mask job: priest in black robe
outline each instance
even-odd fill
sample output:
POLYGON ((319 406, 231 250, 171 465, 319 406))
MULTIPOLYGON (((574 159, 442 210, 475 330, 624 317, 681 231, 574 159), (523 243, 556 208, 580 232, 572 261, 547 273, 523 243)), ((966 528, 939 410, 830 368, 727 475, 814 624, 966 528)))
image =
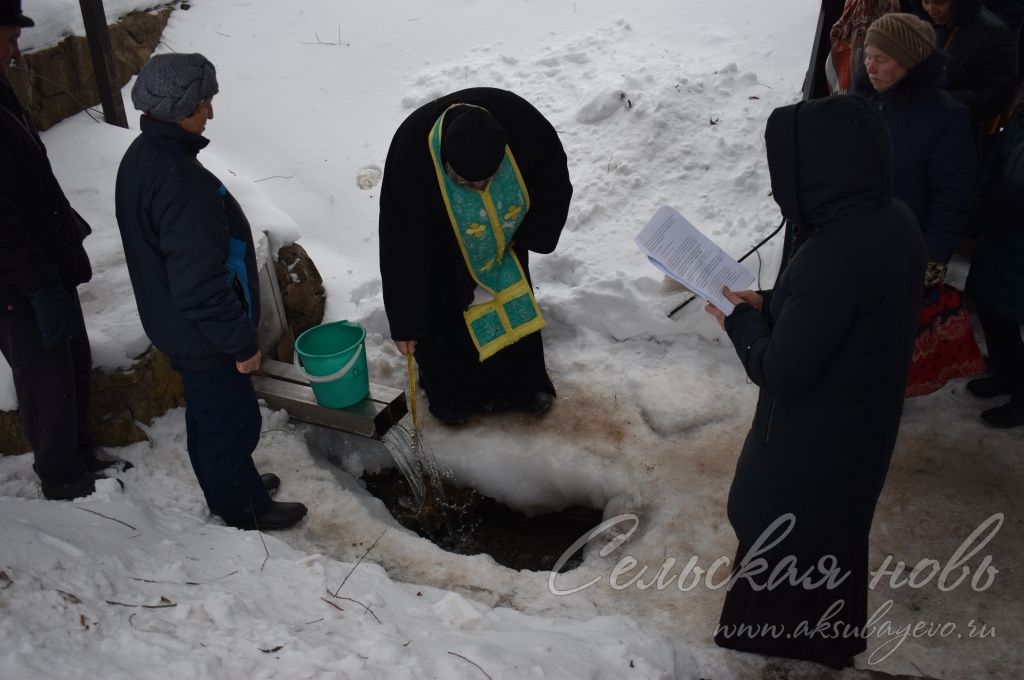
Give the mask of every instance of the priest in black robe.
POLYGON ((528 207, 507 243, 499 241, 498 261, 509 251, 516 257, 530 289, 529 251, 545 254, 554 251, 566 219, 572 192, 566 157, 555 129, 533 105, 512 92, 491 88, 474 88, 451 93, 417 108, 398 128, 388 152, 380 198, 380 260, 384 302, 392 337, 402 354, 413 354, 419 367, 420 383, 427 392, 431 412, 447 425, 460 425, 473 412, 518 409, 544 414, 551 406, 556 392, 546 371, 541 332, 534 330, 481 360, 483 352, 469 330, 464 311, 482 300, 493 299, 471 270, 443 185, 456 191, 486 192, 501 168, 514 167, 520 184, 528 194, 528 207), (432 150, 430 136, 436 134, 437 144, 432 150))

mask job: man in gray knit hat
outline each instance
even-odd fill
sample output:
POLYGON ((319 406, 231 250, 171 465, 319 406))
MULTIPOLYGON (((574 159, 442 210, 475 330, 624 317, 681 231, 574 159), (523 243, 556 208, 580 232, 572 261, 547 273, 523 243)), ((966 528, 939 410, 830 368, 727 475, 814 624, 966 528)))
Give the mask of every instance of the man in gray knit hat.
POLYGON ((175 122, 189 118, 203 109, 208 109, 208 118, 213 119, 210 101, 219 90, 214 66, 202 54, 165 54, 154 56, 140 72, 131 94, 135 108, 160 121, 175 122))
POLYGON ((213 115, 212 98, 219 91, 214 66, 201 54, 167 54, 155 56, 141 70, 132 91, 132 102, 142 112, 140 135, 127 150, 118 171, 115 197, 117 218, 140 317, 147 335, 167 356, 182 378, 186 404, 187 446, 190 460, 211 512, 222 517, 227 524, 244 529, 284 529, 300 521, 308 511, 303 504, 272 501, 269 494, 281 484, 276 474, 259 475, 251 457, 261 434, 261 414, 250 376, 262 363, 257 341, 260 294, 251 228, 238 203, 219 180, 199 163, 196 155, 210 142, 201 135, 213 115))

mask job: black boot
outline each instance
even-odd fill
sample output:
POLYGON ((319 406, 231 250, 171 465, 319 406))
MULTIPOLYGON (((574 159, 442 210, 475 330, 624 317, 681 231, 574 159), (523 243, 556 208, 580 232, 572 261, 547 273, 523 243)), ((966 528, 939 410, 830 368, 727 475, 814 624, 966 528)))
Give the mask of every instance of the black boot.
POLYGON ((266 473, 260 475, 264 487, 268 494, 272 496, 276 493, 280 486, 281 482, 280 478, 275 473, 266 473))
POLYGON ((966 385, 967 390, 973 395, 980 398, 991 398, 997 396, 1012 394, 1012 384, 1006 378, 998 376, 988 376, 971 380, 966 385))
POLYGON ((134 467, 132 463, 122 459, 101 457, 91 452, 85 456, 85 467, 92 472, 97 473, 107 470, 114 472, 126 472, 134 467))
POLYGON ((554 397, 549 393, 545 391, 540 391, 533 395, 526 405, 526 410, 532 414, 541 415, 547 413, 551 408, 554 402, 554 397))
MULTIPOLYGON (((109 478, 105 475, 94 473, 88 470, 83 476, 70 482, 56 483, 41 481, 42 493, 47 500, 71 500, 88 496, 95 492, 95 481, 109 478)), ((118 478, 117 480, 122 490, 124 489, 124 483, 118 478)))
POLYGON ((456 406, 438 405, 430 405, 429 409, 432 414, 446 426, 461 426, 467 421, 469 414, 467 410, 456 406))
POLYGON ((240 529, 247 530, 257 529, 262 531, 286 529, 296 525, 307 513, 307 508, 303 503, 273 501, 270 508, 257 518, 252 518, 235 526, 240 529))
POLYGON ((1024 425, 1024 398, 1020 399, 1014 398, 1009 402, 999 407, 989 409, 981 413, 981 417, 985 422, 991 426, 999 428, 1011 428, 1024 425))

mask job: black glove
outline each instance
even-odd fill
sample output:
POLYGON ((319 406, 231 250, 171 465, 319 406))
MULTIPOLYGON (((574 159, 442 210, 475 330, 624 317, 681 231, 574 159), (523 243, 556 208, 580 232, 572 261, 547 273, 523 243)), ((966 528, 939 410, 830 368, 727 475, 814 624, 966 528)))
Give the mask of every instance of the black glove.
POLYGON ((66 342, 71 338, 72 321, 72 305, 70 297, 62 285, 58 284, 48 284, 38 289, 29 295, 30 300, 34 309, 36 321, 42 337, 44 348, 52 349, 66 342))

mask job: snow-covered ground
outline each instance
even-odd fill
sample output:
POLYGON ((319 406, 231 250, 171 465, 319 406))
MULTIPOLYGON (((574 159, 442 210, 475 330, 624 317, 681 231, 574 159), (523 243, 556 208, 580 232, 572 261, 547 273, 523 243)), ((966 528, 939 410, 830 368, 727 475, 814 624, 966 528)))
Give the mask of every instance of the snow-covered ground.
MULTIPOLYGON (((723 504, 756 396, 724 335, 695 302, 670 320, 665 314, 686 297, 662 293, 660 277, 631 239, 660 205, 671 204, 737 257, 777 225, 761 137, 770 110, 798 99, 819 6, 814 0, 782 2, 669 0, 627 3, 610 0, 448 0, 366 3, 199 0, 172 14, 161 49, 202 52, 216 64, 221 87, 201 158, 240 199, 255 229, 268 229, 276 244, 298 239, 319 266, 328 292, 327 320, 351 318, 366 326, 373 382, 405 388, 405 364, 388 340, 377 260, 377 183, 393 130, 416 106, 449 91, 482 84, 514 90, 531 101, 555 124, 567 151, 575 192, 569 220, 556 253, 531 259, 558 404, 543 421, 516 413, 478 418, 454 431, 425 420, 435 453, 460 481, 527 512, 581 504, 639 516, 638 528, 626 544, 602 556, 607 535, 595 540, 582 568, 558 577, 501 567, 488 557, 451 555, 400 527, 352 475, 381 464, 377 446, 335 468, 282 413, 265 412, 265 433, 255 455, 259 468, 282 475, 281 499, 307 501, 311 514, 297 529, 268 536, 229 529, 209 517, 187 460, 183 412, 170 412, 149 429, 150 442, 109 452, 134 461, 123 491, 108 481, 91 498, 73 503, 43 502, 28 454, 0 460, 0 677, 205 678, 752 678, 782 665, 796 676, 823 677, 820 668, 725 652, 710 641, 725 592, 702 581, 685 592, 674 581, 691 558, 704 570, 736 549, 723 504), (628 555, 638 566, 613 578, 612 569, 628 555)), ((927 564, 914 588, 882 577, 870 593, 870 610, 882 609, 861 668, 946 678, 1016 678, 1021 667, 1021 473, 1022 433, 991 431, 976 420, 981 406, 956 385, 908 403, 888 485, 879 505, 872 541, 872 568, 928 559, 979 578, 942 591, 927 564), (978 553, 957 561, 953 553, 996 512, 1005 520, 978 553), (999 572, 985 585, 985 555, 999 572)), ((113 185, 118 161, 136 133, 96 124, 83 113, 45 133, 44 140, 69 198, 96 230, 86 243, 97 274, 81 291, 97 364, 123 367, 145 349, 113 215, 113 185)), ((24 31, 23 46, 44 46, 67 31, 43 18, 69 16, 70 0, 41 0, 24 5, 41 27, 24 31)), ((746 262, 765 287, 774 280, 780 244, 774 242, 746 262)), ((1 366, 0 408, 15 408, 9 373, 1 366)))

